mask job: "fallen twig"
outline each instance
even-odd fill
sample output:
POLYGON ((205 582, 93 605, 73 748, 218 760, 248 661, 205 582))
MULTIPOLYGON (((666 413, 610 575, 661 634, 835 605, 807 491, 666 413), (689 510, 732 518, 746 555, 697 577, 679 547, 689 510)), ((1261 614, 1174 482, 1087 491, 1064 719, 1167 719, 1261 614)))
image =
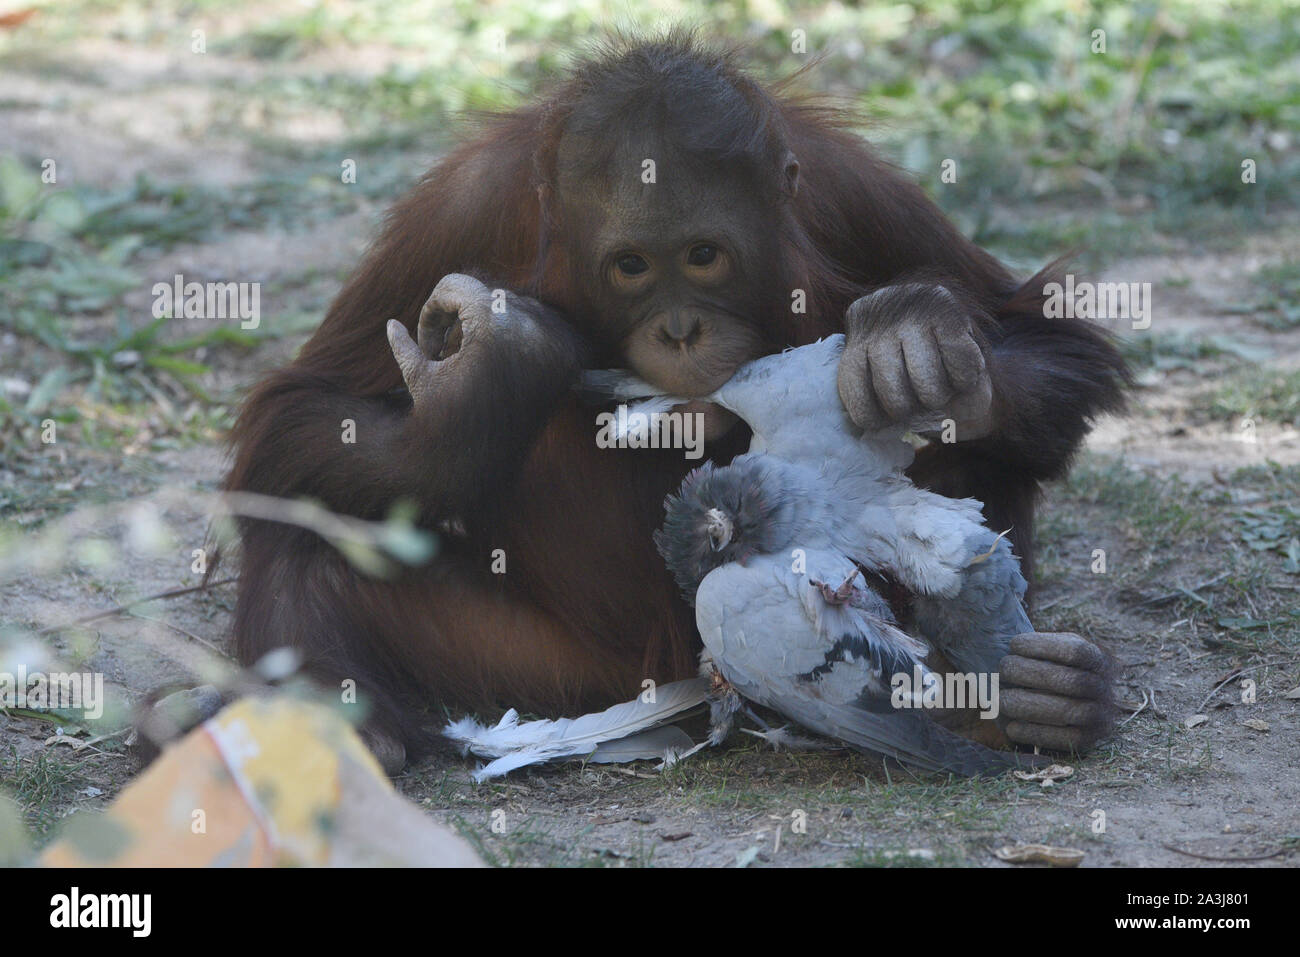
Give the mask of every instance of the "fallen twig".
POLYGON ((1230 572, 1225 572, 1189 588, 1179 586, 1177 590, 1129 605, 1126 610, 1131 610, 1148 605, 1164 604, 1182 597, 1190 597, 1204 605, 1208 605, 1207 601, 1196 593, 1200 590, 1215 585, 1229 576, 1230 572))
POLYGON ((175 624, 160 618, 132 613, 132 617, 160 624, 202 645, 219 656, 227 658, 232 657, 206 639, 175 624))
POLYGON ((1288 848, 1279 848, 1266 854, 1242 856, 1223 856, 1207 855, 1177 847, 1171 844, 1166 843, 1161 845, 1167 849, 1183 855, 1203 860, 1222 862, 1246 862, 1270 859, 1285 854, 1288 848))
MULTIPOLYGON (((57 625, 49 626, 38 631, 37 635, 45 635, 92 622, 128 613, 131 608, 153 601, 169 599, 239 581, 236 576, 212 582, 206 582, 198 585, 170 590, 143 597, 57 625)), ((144 618, 148 616, 137 616, 144 618)))
POLYGON ((1143 703, 1125 719, 1116 726, 1116 730, 1121 728, 1134 718, 1144 710, 1145 710, 1149 703, 1149 699, 1146 691, 1143 691, 1143 703))

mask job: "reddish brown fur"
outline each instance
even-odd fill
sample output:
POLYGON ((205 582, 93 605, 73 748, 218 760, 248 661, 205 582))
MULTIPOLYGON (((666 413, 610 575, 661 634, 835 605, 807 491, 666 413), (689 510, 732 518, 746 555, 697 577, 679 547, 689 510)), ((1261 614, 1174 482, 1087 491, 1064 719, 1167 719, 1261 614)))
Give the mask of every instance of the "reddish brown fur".
MULTIPOLYGON (((411 330, 429 293, 444 274, 467 271, 550 305, 586 333, 592 319, 573 279, 577 237, 549 233, 554 198, 550 167, 566 111, 596 68, 588 67, 546 102, 497 118, 475 138, 453 151, 392 209, 380 236, 295 362, 269 376, 249 397, 233 435, 236 459, 227 487, 284 496, 313 495, 339 511, 379 518, 399 495, 418 500, 424 519, 463 518, 468 536, 446 539, 438 561, 392 582, 366 579, 316 537, 259 522, 244 526, 244 566, 235 629, 238 654, 246 662, 284 643, 303 649, 314 672, 331 683, 354 677, 379 705, 376 722, 412 747, 426 742, 419 709, 435 704, 486 709, 507 705, 552 715, 632 697, 645 677, 668 681, 693 671, 697 644, 693 620, 650 541, 665 497, 691 465, 679 453, 596 451, 592 415, 565 396, 563 381, 537 385, 536 415, 504 409, 521 371, 484 370, 482 388, 447 412, 449 427, 487 444, 474 462, 451 438, 415 454, 392 439, 405 406, 387 395, 404 385, 384 337, 386 320, 398 318, 411 330), (340 445, 339 422, 347 416, 358 420, 358 445, 340 445), (490 575, 491 549, 505 548, 509 574, 490 575)), ((920 190, 850 133, 842 115, 783 91, 767 92, 741 75, 728 58, 700 52, 680 38, 642 48, 641 56, 701 59, 770 110, 769 121, 800 161, 799 189, 780 240, 788 261, 773 265, 810 293, 807 317, 775 309, 768 333, 773 347, 801 344, 842 328, 844 309, 863 292, 908 278, 939 280, 969 303, 990 343, 999 428, 993 437, 969 444, 932 448, 917 460, 915 478, 945 493, 978 496, 995 527, 1013 527, 1015 545, 1028 564, 1038 482, 1062 474, 1094 414, 1118 406, 1122 364, 1107 339, 1085 323, 1042 318, 1042 275, 1020 286, 994 258, 967 241, 920 190)), ((734 433, 708 454, 721 461, 743 448, 747 436, 734 433)), ((593 355, 592 362, 617 364, 617 356, 593 355)))

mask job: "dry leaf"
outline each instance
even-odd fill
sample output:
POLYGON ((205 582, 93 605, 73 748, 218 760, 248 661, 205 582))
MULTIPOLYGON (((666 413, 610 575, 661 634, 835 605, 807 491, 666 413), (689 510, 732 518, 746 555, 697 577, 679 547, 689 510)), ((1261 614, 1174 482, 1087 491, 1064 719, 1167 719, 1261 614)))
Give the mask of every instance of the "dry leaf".
POLYGON ((1281 697, 1288 699, 1300 699, 1300 686, 1286 693, 1281 697))
POLYGON ((1186 728, 1191 729, 1207 722, 1209 718, 1203 714, 1190 715, 1185 719, 1184 724, 1186 728))
POLYGON ((1241 722, 1244 726, 1249 728, 1258 732, 1267 732, 1271 729, 1268 723, 1260 719, 1253 719, 1247 719, 1241 722))
POLYGON ((1039 844, 1027 844, 1025 845, 1005 846, 994 853, 999 859, 1012 863, 1044 863, 1057 867, 1075 867, 1084 859, 1085 851, 1039 844))
POLYGON ((1059 781, 1074 775, 1074 767, 1055 764, 1032 772, 1017 771, 1013 772, 1017 778, 1027 781, 1040 781, 1045 788, 1059 781))

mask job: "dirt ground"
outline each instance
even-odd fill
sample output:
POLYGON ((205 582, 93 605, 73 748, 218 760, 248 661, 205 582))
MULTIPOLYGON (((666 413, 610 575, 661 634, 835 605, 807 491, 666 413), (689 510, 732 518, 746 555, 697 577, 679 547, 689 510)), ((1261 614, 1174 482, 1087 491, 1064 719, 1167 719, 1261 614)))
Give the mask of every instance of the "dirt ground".
MULTIPOLYGON (((1050 787, 1020 780, 952 781, 890 769, 854 753, 773 754, 744 739, 660 773, 645 764, 622 768, 571 765, 516 772, 503 782, 475 786, 467 760, 448 754, 407 769, 395 785, 434 817, 452 824, 490 860, 501 864, 775 866, 857 864, 1006 866, 992 852, 1007 844, 1043 843, 1085 850, 1084 866, 1200 866, 1229 860, 1277 867, 1300 863, 1300 620, 1300 578, 1277 549, 1249 547, 1251 523, 1296 508, 1300 439, 1295 418, 1237 415, 1215 402, 1223 387, 1300 369, 1300 329, 1274 330, 1224 306, 1256 299, 1251 277, 1300 246, 1300 224, 1292 222, 1225 252, 1188 251, 1112 264, 1103 278, 1153 282, 1156 314, 1149 336, 1157 343, 1219 343, 1213 349, 1156 348, 1157 361, 1141 364, 1129 414, 1098 423, 1073 479, 1049 490, 1043 507, 1041 580, 1034 620, 1042 630, 1075 630, 1108 644, 1120 661, 1119 696, 1126 718, 1112 742, 1071 764, 1074 774, 1050 787), (504 808, 505 833, 492 833, 490 815, 504 808), (1090 570, 1099 547, 1106 552, 1106 573, 1090 570), (797 812, 806 812, 806 829, 791 830, 797 812)), ((155 502, 174 536, 160 549, 131 537, 128 522, 114 517, 99 532, 121 552, 108 564, 78 561, 0 584, 0 620, 37 631, 147 595, 195 584, 189 555, 206 540, 207 516, 185 493, 215 490, 224 468, 217 431, 192 432, 168 447, 162 422, 122 446, 102 448, 70 441, 53 449, 8 449, 0 471, 12 521, 49 528, 73 504, 88 500, 155 502)), ((0 74, 0 143, 33 155, 58 155, 76 183, 110 186, 128 182, 141 167, 141 143, 164 144, 148 161, 151 174, 171 181, 238 184, 256 175, 260 157, 250 145, 205 135, 221 78, 185 74, 203 68, 139 57, 106 39, 101 47, 76 51, 83 72, 12 68, 0 74)), ((147 316, 149 284, 174 275, 261 280, 266 319, 319 311, 363 249, 383 202, 364 200, 353 210, 302 229, 223 230, 211 241, 180 245, 137 266, 148 283, 123 298, 128 310, 147 316)), ((105 673, 121 709, 159 684, 204 676, 228 646, 233 589, 222 585, 51 634, 60 657, 105 673)), ((0 713, 0 769, 43 842, 69 813, 103 807, 136 770, 116 738, 81 747, 89 733, 56 736, 47 721, 0 713)), ((213 353, 211 392, 236 397, 261 371, 284 360, 305 335, 296 331, 247 352, 213 353)), ((0 378, 30 382, 18 339, 5 332, 0 378)), ((430 157, 417 151, 397 160, 422 168, 430 157)))

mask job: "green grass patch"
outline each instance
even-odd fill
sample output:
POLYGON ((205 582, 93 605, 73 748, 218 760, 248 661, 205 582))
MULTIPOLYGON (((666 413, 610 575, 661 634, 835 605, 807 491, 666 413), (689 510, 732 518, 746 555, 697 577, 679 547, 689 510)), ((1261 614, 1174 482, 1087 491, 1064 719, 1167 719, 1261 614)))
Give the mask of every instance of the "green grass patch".
POLYGON ((1264 267, 1257 271, 1252 278, 1261 291, 1260 297, 1249 306, 1253 320, 1266 328, 1276 331, 1285 331, 1300 327, 1300 260, 1290 260, 1279 264, 1264 267))
POLYGON ((1280 423, 1293 423, 1300 419, 1300 371, 1281 371, 1272 369, 1254 368, 1233 377, 1211 394, 1209 405, 1210 414, 1218 418, 1230 419, 1239 418, 1262 419, 1280 423))
POLYGON ((77 789, 86 784, 84 777, 74 764, 66 762, 47 752, 36 752, 24 755, 18 753, 16 746, 11 745, 7 751, 0 751, 0 781, 4 781, 4 789, 20 808, 25 825, 38 838, 48 838, 63 815, 66 805, 71 802, 77 789))

